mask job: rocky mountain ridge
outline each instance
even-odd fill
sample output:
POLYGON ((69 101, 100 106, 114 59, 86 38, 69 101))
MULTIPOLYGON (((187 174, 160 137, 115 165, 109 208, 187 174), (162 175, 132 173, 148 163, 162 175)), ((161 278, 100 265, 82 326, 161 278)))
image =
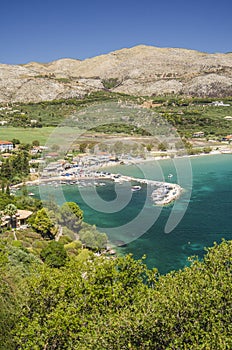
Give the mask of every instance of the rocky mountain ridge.
POLYGON ((113 91, 136 95, 147 95, 151 96, 171 94, 194 96, 223 97, 232 95, 232 53, 222 54, 210 54, 192 50, 172 48, 159 48, 150 46, 140 45, 131 48, 118 50, 107 54, 86 59, 82 61, 68 58, 46 63, 31 62, 23 65, 12 65, 0 64, 0 103, 15 102, 35 102, 65 98, 81 97, 90 92, 107 88, 113 91))

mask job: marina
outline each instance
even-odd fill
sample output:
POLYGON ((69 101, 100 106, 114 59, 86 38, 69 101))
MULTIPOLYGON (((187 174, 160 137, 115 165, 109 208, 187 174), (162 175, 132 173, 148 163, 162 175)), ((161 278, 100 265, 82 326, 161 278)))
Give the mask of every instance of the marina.
MULTIPOLYGON (((152 190, 150 195, 154 205, 161 206, 169 204, 176 200, 181 194, 183 190, 178 184, 167 182, 152 180, 130 176, 120 174, 120 169, 116 168, 119 173, 110 172, 106 170, 109 167, 114 169, 117 165, 122 165, 122 159, 114 159, 111 155, 99 156, 86 155, 86 156, 77 158, 71 163, 61 159, 43 164, 39 170, 39 179, 32 181, 28 181, 26 185, 38 185, 42 186, 46 184, 56 187, 63 185, 74 185, 80 188, 89 187, 101 187, 105 186, 107 181, 110 181, 116 184, 121 185, 127 182, 131 182, 131 192, 135 193, 141 190, 141 186, 144 185, 148 187, 152 190)), ((142 164, 144 160, 138 158, 132 159, 123 159, 123 165, 142 164)), ((174 176, 171 172, 166 178, 170 179, 174 176)))
MULTIPOLYGON (((153 189, 151 196, 154 204, 160 206, 169 204, 177 199, 181 194, 183 190, 178 184, 171 183, 145 179, 128 176, 106 172, 89 172, 81 175, 81 177, 74 173, 68 175, 68 176, 64 174, 60 176, 49 178, 50 179, 42 177, 38 180, 26 182, 28 186, 32 186, 37 185, 41 186, 46 185, 50 185, 56 187, 60 185, 75 185, 79 187, 99 187, 107 185, 104 181, 110 181, 118 184, 122 184, 126 182, 131 182, 131 192, 136 192, 141 190, 141 185, 143 184, 149 186, 153 189), (140 185, 132 185, 134 183, 138 183, 140 185)), ((33 196, 33 192, 30 192, 30 195, 33 196)))

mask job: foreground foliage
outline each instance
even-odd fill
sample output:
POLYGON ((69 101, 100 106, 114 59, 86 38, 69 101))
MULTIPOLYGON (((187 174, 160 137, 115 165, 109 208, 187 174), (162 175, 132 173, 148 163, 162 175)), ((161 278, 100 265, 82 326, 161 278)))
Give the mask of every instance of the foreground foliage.
MULTIPOLYGON (((224 242, 209 249, 203 261, 194 260, 191 266, 181 271, 170 273, 165 276, 159 276, 156 270, 148 270, 142 260, 137 262, 130 256, 108 259, 104 257, 96 257, 90 252, 82 249, 77 257, 68 260, 65 266, 60 268, 51 268, 45 264, 33 263, 33 271, 29 266, 20 279, 20 285, 15 281, 17 287, 8 299, 9 309, 1 309, 1 320, 6 320, 10 323, 7 329, 1 328, 0 339, 8 338, 8 342, 15 342, 7 347, 26 350, 37 349, 108 349, 215 349, 223 350, 232 348, 232 317, 231 313, 232 303, 232 242, 224 242), (15 293, 23 294, 12 316, 12 309, 15 293), (11 318, 7 317, 7 312, 11 313, 11 318)), ((4 265, 9 271, 9 258, 2 253, 1 260, 1 273, 4 278, 4 265)), ((1 288, 1 299, 5 293, 1 288)))

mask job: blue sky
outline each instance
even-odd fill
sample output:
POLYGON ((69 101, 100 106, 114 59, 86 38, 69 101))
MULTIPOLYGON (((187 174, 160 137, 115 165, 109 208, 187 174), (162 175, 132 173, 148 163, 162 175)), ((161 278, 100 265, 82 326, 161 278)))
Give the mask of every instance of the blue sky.
POLYGON ((12 64, 25 63, 32 61, 47 62, 57 59, 67 57, 79 59, 84 59, 126 47, 130 47, 141 44, 163 47, 178 47, 194 49, 206 52, 232 52, 232 0, 223 0, 215 2, 206 0, 199 1, 177 0, 168 1, 164 0, 144 0, 140 1, 124 0, 113 1, 99 0, 94 1, 56 0, 38 1, 30 0, 0 0, 0 63, 8 63, 12 64))

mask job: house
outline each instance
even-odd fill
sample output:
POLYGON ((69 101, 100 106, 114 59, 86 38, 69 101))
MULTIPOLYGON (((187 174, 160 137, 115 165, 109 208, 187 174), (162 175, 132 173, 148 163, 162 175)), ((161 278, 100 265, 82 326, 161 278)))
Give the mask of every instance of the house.
POLYGON ((230 104, 226 104, 222 101, 213 101, 212 104, 214 106, 218 106, 216 107, 223 106, 230 106, 230 104))
POLYGON ((163 105, 162 103, 154 103, 154 102, 150 100, 151 101, 144 101, 142 105, 142 108, 146 108, 149 109, 155 107, 159 107, 163 105))
POLYGON ((20 228, 21 226, 26 224, 26 220, 34 213, 28 210, 22 210, 18 209, 16 215, 14 215, 11 219, 10 216, 4 215, 2 218, 1 227, 5 227, 10 228, 8 227, 12 226, 12 228, 20 228))
POLYGON ((204 132, 201 131, 193 133, 192 137, 197 137, 195 138, 200 137, 204 137, 204 132))
POLYGON ((4 159, 10 158, 12 155, 11 153, 3 153, 1 157, 4 159))
POLYGON ((0 152, 13 150, 13 143, 9 141, 0 141, 0 152))
POLYGON ((9 123, 7 122, 9 121, 3 120, 1 122, 0 120, 0 125, 3 126, 9 123))
POLYGON ((223 136, 222 141, 232 141, 232 135, 228 135, 224 137, 223 136))

